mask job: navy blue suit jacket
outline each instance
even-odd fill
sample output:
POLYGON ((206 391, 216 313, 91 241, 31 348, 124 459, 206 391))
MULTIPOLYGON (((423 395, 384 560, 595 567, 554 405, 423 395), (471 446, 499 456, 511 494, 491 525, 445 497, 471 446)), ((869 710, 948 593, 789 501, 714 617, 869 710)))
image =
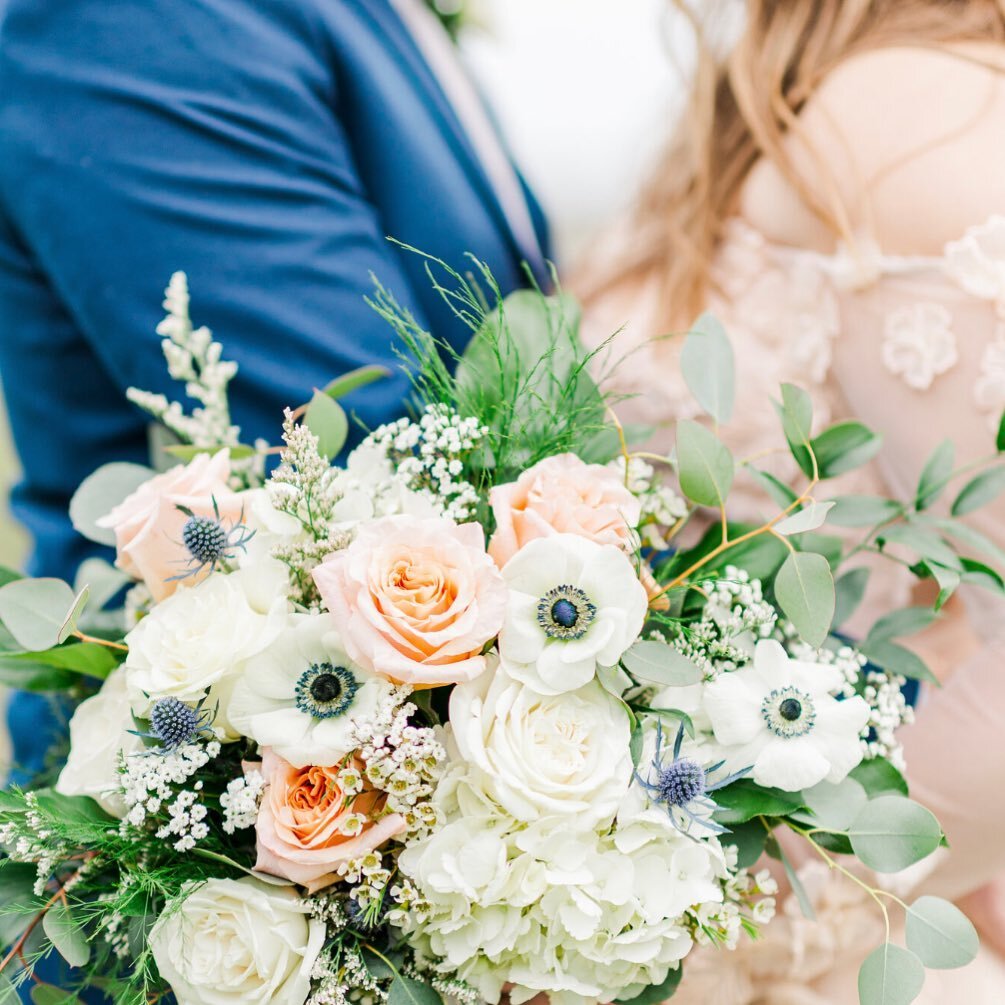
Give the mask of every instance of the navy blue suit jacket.
MULTIPOLYGON (((194 321, 210 326, 241 370, 233 385, 232 406, 246 442, 263 435, 276 442, 283 406, 304 402, 313 387, 361 364, 384 363, 396 375, 345 402, 370 427, 399 413, 408 387, 392 353, 390 330, 364 302, 373 272, 428 329, 460 346, 468 334, 430 288, 421 259, 388 243, 388 234, 463 269, 467 250, 487 261, 505 291, 522 284, 522 259, 543 273, 539 250, 519 246, 463 129, 412 38, 386 0, 0 0, 0 373, 25 476, 13 493, 12 508, 36 539, 31 572, 69 577, 90 546, 75 535, 66 516, 70 496, 81 480, 104 461, 147 459, 146 418, 123 398, 128 385, 173 394, 155 334, 163 287, 175 269, 188 272, 194 321)), ((19 755, 25 759, 31 726, 22 703, 13 722, 19 755)), ((530 201, 543 247, 543 221, 530 201)))

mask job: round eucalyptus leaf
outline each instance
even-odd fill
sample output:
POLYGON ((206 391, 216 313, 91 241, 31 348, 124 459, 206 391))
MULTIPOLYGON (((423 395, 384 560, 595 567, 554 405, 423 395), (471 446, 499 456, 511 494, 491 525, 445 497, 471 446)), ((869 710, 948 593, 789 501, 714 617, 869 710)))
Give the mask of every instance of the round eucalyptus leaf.
POLYGON ((311 433, 318 438, 318 451, 328 459, 334 458, 343 447, 348 435, 348 421, 344 409, 332 398, 317 390, 306 410, 304 421, 311 433))
POLYGON ((132 463, 117 462, 102 466, 82 482, 71 499, 69 513, 73 526, 80 534, 95 542, 111 546, 115 545, 115 534, 110 528, 97 527, 97 521, 109 513, 156 473, 150 468, 132 463))
POLYGON ((775 595, 782 610, 804 641, 813 646, 822 645, 830 629, 835 610, 835 586, 829 563, 823 556, 812 552, 791 552, 777 573, 774 584, 775 595))
POLYGON ((895 795, 882 795, 867 803, 849 827, 848 834, 855 853, 866 866, 882 873, 897 872, 925 858, 939 846, 942 838, 941 826, 929 810, 910 799, 895 795))
POLYGON ((868 956, 859 971, 858 988, 861 1005, 908 1005, 916 999, 922 988, 925 976, 923 965, 915 954, 891 943, 885 943, 868 956))
POLYGON ((79 923, 75 922, 68 907, 58 900, 43 916, 43 929, 50 942, 72 967, 83 967, 90 960, 91 951, 90 946, 79 923))
POLYGON ((636 643, 623 654, 621 662, 625 669, 639 680, 669 686, 688 686, 698 683, 703 678, 700 669, 684 655, 669 645, 651 640, 645 640, 636 643))
POLYGON ((69 585, 61 580, 48 578, 16 580, 0 588, 0 620, 18 644, 28 651, 42 651, 57 645, 61 640, 68 618, 76 608, 78 601, 69 585))
POLYGON ((803 791, 802 797, 812 814, 802 813, 796 814, 795 818, 812 826, 833 831, 844 832, 856 818, 869 800, 864 787, 852 778, 845 778, 842 782, 835 784, 824 781, 809 789, 803 791))
POLYGON ((965 914, 952 904, 938 897, 923 896, 908 907, 906 919, 906 940, 908 948, 917 955, 925 966, 934 969, 952 969, 968 965, 976 957, 979 947, 979 939, 975 928, 965 914))

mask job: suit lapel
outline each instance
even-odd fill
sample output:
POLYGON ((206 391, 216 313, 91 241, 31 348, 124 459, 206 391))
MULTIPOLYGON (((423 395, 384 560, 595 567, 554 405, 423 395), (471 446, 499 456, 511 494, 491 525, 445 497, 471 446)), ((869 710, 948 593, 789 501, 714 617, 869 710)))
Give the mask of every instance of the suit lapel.
POLYGON ((429 99, 429 106, 442 125, 442 134, 446 139, 499 226, 517 255, 528 262, 539 281, 546 281, 547 271, 540 247, 526 248, 514 232, 492 184, 481 163, 480 159, 452 105, 407 27, 402 21, 389 0, 366 0, 361 6, 384 38, 392 45, 423 92, 429 99))

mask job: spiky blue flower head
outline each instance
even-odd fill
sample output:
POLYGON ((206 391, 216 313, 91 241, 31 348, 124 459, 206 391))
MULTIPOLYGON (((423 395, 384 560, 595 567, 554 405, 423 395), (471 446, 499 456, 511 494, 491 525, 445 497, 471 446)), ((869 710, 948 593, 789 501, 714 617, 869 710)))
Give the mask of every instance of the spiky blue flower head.
POLYGON ((186 743, 193 739, 203 726, 203 715, 201 709, 193 708, 174 697, 166 697, 155 702, 150 714, 150 734, 168 749, 173 749, 186 743))
POLYGON ((209 516, 191 515, 182 527, 182 541, 193 560, 201 565, 217 563, 225 557, 228 549, 228 534, 219 520, 209 516))
POLYGON ((655 783, 661 801, 671 806, 685 807, 706 793, 706 780, 705 769, 691 758, 679 758, 661 770, 655 783))

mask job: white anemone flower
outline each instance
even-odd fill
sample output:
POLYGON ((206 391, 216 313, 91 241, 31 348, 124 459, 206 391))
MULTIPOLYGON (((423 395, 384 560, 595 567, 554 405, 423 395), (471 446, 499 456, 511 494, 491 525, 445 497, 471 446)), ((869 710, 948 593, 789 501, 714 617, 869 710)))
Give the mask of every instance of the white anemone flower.
POLYGON ((630 559, 616 546, 599 544, 575 534, 558 534, 530 541, 501 570, 510 592, 505 621, 499 639, 500 656, 511 676, 543 695, 555 695, 575 690, 592 680, 598 666, 615 666, 625 651, 637 640, 646 616, 648 598, 630 559))
POLYGON ((838 784, 861 761, 863 750, 860 738, 870 716, 868 704, 859 696, 838 700, 831 695, 842 688, 843 676, 835 667, 791 659, 776 640, 758 641, 751 665, 724 674, 706 686, 704 705, 729 771, 752 767, 751 777, 760 785, 796 792, 825 780, 838 784))
POLYGON ((230 700, 228 715, 233 726, 262 746, 268 746, 295 767, 335 765, 358 745, 353 733, 354 722, 374 714, 382 697, 393 688, 389 683, 359 668, 348 656, 329 615, 291 615, 290 626, 270 646, 245 663, 230 700))

